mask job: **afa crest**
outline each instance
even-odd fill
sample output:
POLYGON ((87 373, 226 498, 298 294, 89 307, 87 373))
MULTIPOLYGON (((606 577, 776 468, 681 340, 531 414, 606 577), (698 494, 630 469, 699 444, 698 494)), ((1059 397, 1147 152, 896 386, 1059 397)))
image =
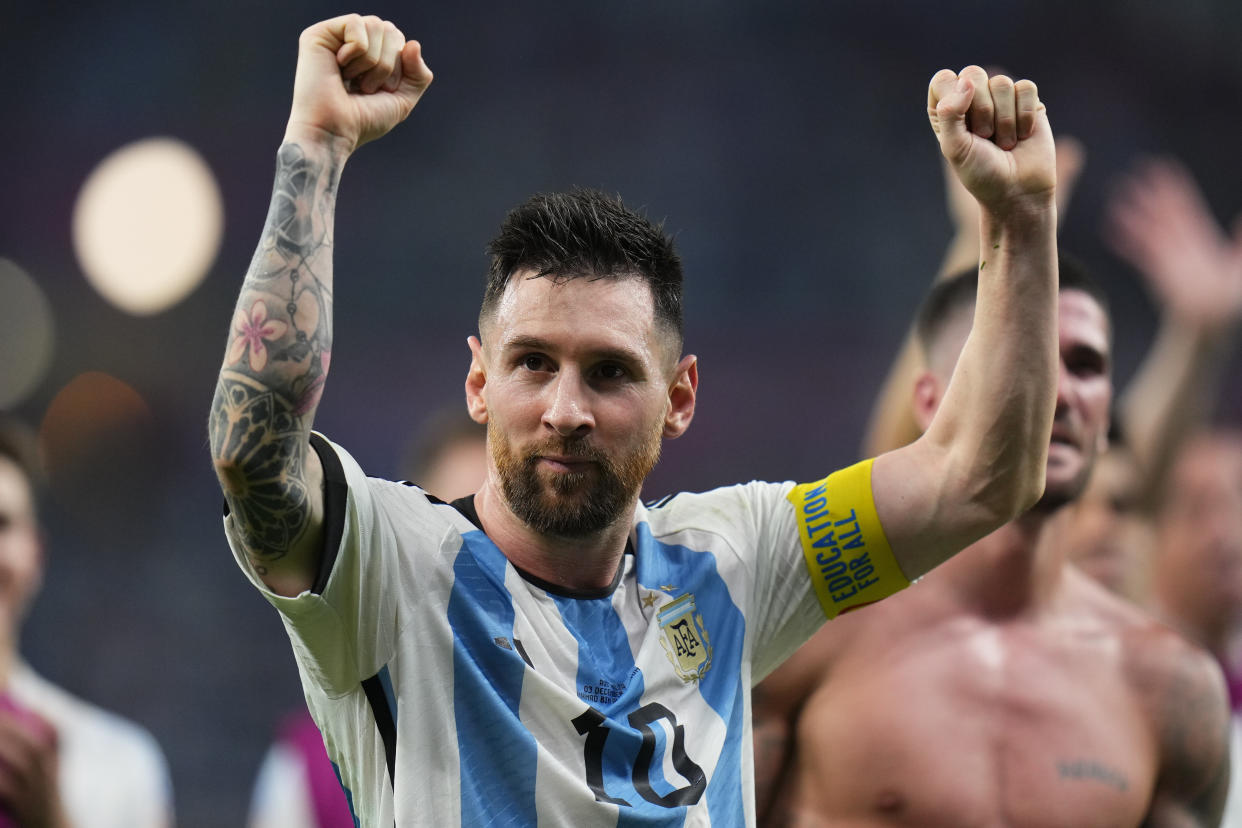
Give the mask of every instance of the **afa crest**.
POLYGON ((678 598, 661 609, 658 614, 657 620, 662 633, 661 643, 674 667, 676 674, 685 682, 701 680, 712 664, 712 646, 702 615, 698 613, 693 594, 687 594, 678 598))

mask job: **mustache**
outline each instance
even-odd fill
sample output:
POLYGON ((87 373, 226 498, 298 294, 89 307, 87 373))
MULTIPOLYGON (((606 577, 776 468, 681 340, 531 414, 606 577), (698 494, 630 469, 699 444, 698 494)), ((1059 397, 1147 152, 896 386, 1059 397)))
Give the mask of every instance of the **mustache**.
POLYGON ((608 457, 600 450, 587 442, 586 438, 564 438, 552 437, 527 451, 525 460, 529 463, 533 463, 541 456, 556 456, 603 463, 608 463, 608 457))

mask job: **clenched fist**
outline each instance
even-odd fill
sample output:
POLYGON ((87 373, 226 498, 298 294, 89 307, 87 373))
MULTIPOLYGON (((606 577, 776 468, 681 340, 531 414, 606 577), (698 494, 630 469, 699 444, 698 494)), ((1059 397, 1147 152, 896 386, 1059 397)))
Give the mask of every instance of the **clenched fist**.
POLYGON ((939 71, 930 81, 928 93, 928 115, 944 156, 963 185, 983 208, 999 215, 1026 201, 1037 203, 1052 200, 1056 185, 1056 154, 1051 129, 1035 83, 1028 80, 1014 81, 1002 74, 989 78, 984 68, 971 65, 956 73, 947 69, 939 71))
POLYGON ((432 80, 432 74, 423 59, 418 41, 408 41, 396 25, 376 17, 351 14, 320 22, 306 29, 300 38, 292 108, 285 138, 290 141, 328 143, 347 154, 366 142, 381 137, 407 117, 432 80))

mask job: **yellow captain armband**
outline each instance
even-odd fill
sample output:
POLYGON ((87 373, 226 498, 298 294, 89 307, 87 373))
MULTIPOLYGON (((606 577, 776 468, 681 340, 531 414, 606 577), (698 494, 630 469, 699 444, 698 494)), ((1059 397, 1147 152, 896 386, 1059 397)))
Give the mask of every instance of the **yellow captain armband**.
POLYGON ((796 485, 786 497, 794 506, 799 536, 810 578, 825 614, 830 619, 845 611, 878 601, 910 585, 893 555, 875 509, 871 486, 872 459, 833 473, 821 481, 796 485))

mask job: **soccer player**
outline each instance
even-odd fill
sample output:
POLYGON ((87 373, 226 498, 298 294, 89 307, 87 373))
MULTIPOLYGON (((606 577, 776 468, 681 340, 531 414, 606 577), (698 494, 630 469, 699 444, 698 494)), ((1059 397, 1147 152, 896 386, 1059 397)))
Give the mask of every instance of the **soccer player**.
MULTIPOLYGON (((927 111, 943 152, 981 207, 987 265, 979 283, 979 322, 934 421, 914 444, 808 484, 748 484, 641 505, 638 492, 665 439, 682 435, 693 418, 698 380, 696 358, 682 353, 679 262, 664 232, 614 199, 590 191, 536 196, 510 213, 490 247, 492 262, 465 384, 468 411, 488 428, 488 477, 475 496, 446 504, 416 487, 367 478, 346 451, 310 430, 331 354, 333 211, 342 168, 353 150, 404 120, 432 79, 417 44, 380 18, 350 15, 318 23, 302 33, 293 99, 267 225, 242 288, 210 419, 212 454, 227 503, 226 530, 239 565, 281 614, 292 639, 307 700, 359 821, 365 825, 754 824, 749 690, 832 615, 884 597, 1028 508, 1041 492, 1056 385, 1055 149, 1034 83, 942 70, 931 79, 927 111)), ((796 424, 814 434, 817 413, 796 424)))
MULTIPOLYGON (((761 809, 765 824, 880 826, 1152 826, 1218 826, 1229 781, 1228 706, 1220 670, 1210 657, 1069 565, 1052 517, 1086 485, 1097 453, 1105 447, 1111 396, 1109 320, 1102 296, 1079 268, 1063 259, 1060 266, 1059 331, 1060 372, 1044 494, 1031 510, 969 547, 910 589, 875 606, 829 624, 755 690, 755 734, 761 809)), ((935 285, 921 310, 917 328, 927 368, 911 389, 914 418, 926 429, 950 394, 981 320, 974 269, 935 285)))
POLYGON ((0 742, 0 826, 44 826, 60 828, 166 828, 172 820, 171 785, 164 755, 150 734, 137 725, 75 697, 41 677, 23 659, 19 650, 22 621, 37 593, 43 572, 44 536, 39 524, 38 503, 43 471, 33 435, 20 422, 0 414, 0 742))

